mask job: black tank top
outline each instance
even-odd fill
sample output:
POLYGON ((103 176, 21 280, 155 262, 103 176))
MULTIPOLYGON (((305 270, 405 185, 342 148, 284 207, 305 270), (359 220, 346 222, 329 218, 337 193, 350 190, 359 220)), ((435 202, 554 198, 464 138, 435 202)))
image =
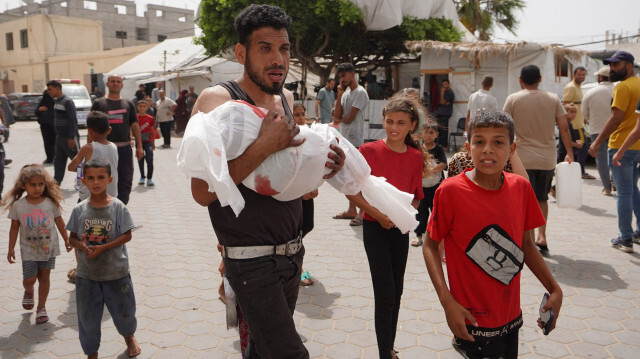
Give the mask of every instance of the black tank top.
MULTIPOLYGON (((241 246, 272 245, 285 243, 295 238, 300 233, 302 218, 302 208, 301 199, 283 202, 277 200, 270 196, 261 195, 239 183, 238 187, 245 201, 245 206, 237 218, 229 206, 221 207, 219 201, 215 201, 208 206, 210 219, 219 243, 225 246, 241 246)), ((255 104, 242 88, 234 80, 217 84, 229 91, 232 99, 245 101, 255 106, 255 104)), ((284 109, 286 115, 293 119, 289 106, 282 91, 280 95, 284 109)))

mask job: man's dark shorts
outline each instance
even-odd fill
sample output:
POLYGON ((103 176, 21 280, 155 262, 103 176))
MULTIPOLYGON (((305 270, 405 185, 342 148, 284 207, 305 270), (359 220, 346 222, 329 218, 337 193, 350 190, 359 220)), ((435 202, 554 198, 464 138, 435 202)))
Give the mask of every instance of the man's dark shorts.
POLYGON ((526 170, 531 184, 537 200, 540 201, 548 201, 548 194, 551 188, 551 183, 554 176, 554 170, 526 170))

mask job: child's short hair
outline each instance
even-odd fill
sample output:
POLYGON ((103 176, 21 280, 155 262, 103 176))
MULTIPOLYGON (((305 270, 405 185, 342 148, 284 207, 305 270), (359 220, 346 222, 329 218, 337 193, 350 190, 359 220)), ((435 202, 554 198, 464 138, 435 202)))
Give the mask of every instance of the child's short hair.
POLYGON ((99 134, 106 134, 110 127, 109 123, 109 119, 107 114, 103 112, 99 111, 91 111, 87 117, 87 128, 90 129, 99 134))
POLYGON ((306 112, 306 108, 302 103, 298 102, 296 103, 294 103, 293 108, 294 112, 296 108, 301 107, 302 107, 305 112, 306 112))
POLYGON ((500 128, 504 128, 508 130, 510 143, 514 143, 515 131, 514 122, 510 114, 500 110, 494 109, 486 108, 477 111, 475 115, 471 117, 468 126, 468 138, 471 139, 473 131, 478 128, 485 128, 489 127, 500 128))
POLYGON ((422 126, 422 130, 428 130, 432 129, 436 131, 437 132, 439 132, 439 124, 431 119, 428 119, 424 122, 422 126))
POLYGON ((86 170, 90 168, 106 168, 109 176, 111 176, 111 167, 110 163, 104 160, 100 159, 92 159, 88 161, 83 165, 83 174, 86 174, 86 170))

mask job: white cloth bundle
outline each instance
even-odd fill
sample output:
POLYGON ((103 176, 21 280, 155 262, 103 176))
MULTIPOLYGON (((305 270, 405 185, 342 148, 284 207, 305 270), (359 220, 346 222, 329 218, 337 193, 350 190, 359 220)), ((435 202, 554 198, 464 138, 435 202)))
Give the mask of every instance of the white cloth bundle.
MULTIPOLYGON (((277 200, 286 201, 295 199, 321 186, 324 181, 323 176, 330 171, 325 167, 331 143, 337 145, 346 153, 345 166, 327 182, 341 192, 348 195, 354 195, 361 191, 368 202, 390 218, 403 233, 414 229, 418 223, 415 219, 416 210, 411 206, 413 195, 400 191, 381 178, 370 175, 370 168, 361 153, 333 128, 325 124, 315 124, 310 127, 301 126, 299 135, 307 140, 300 146, 287 148, 271 155, 241 183, 260 194, 273 196, 277 200)), ((237 216, 244 207, 244 200, 229 173, 227 162, 240 156, 257 137, 267 111, 242 101, 229 101, 207 114, 199 113, 191 118, 185 132, 177 159, 178 166, 189 178, 198 178, 207 182, 210 192, 215 192, 222 206, 230 206, 237 216)))

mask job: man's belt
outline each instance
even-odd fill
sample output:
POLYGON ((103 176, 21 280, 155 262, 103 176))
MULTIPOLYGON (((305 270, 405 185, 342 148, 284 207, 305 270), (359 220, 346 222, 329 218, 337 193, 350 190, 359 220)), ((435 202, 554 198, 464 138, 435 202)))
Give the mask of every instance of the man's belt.
POLYGON ((296 255, 302 247, 301 234, 298 237, 284 244, 276 245, 249 246, 241 247, 237 247, 223 246, 222 254, 223 258, 238 259, 248 259, 269 256, 276 255, 289 256, 296 255))

